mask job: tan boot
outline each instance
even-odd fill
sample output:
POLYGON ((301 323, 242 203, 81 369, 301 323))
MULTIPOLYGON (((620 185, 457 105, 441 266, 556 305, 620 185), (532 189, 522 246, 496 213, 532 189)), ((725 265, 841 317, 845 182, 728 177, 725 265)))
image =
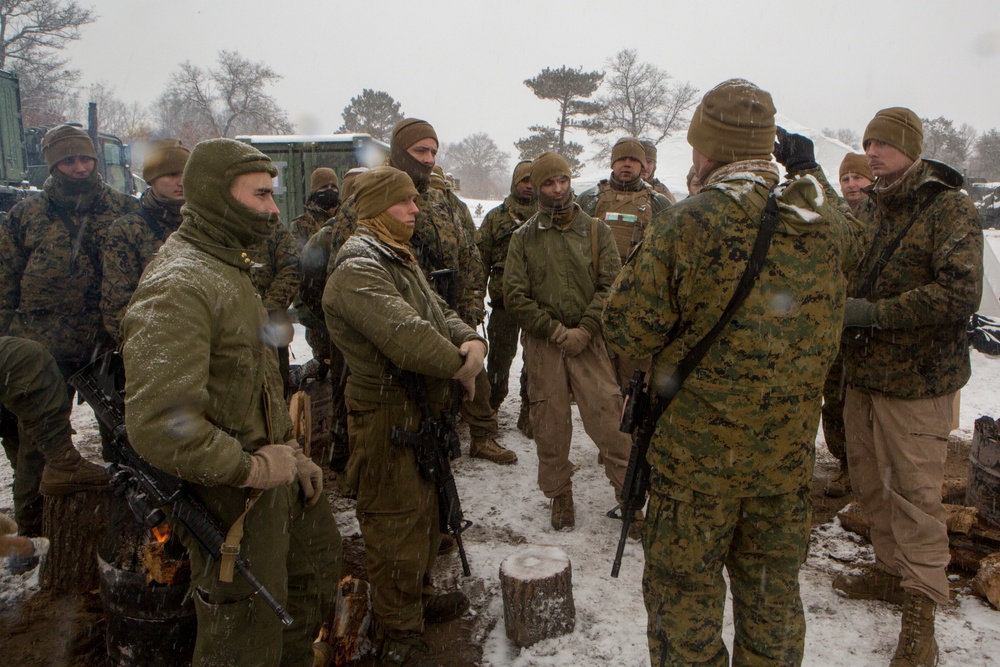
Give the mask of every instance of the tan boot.
POLYGON ((533 432, 530 421, 529 412, 529 405, 526 401, 522 401, 517 423, 517 427, 528 439, 533 439, 533 432))
POLYGON ((555 530, 572 529, 575 525, 575 514, 573 502, 572 490, 570 489, 552 499, 551 518, 552 525, 555 530))
POLYGON ((851 492, 851 483, 848 469, 844 464, 839 472, 827 485, 823 493, 829 497, 838 498, 846 495, 851 492))
POLYGON ((881 600, 896 604, 904 604, 906 592, 901 585, 901 578, 876 567, 869 567, 860 574, 852 575, 837 575, 834 579, 832 585, 834 589, 843 593, 850 599, 873 600, 881 600))
POLYGON ((108 476, 104 467, 85 460, 75 448, 70 447, 56 455, 46 459, 40 483, 39 490, 41 494, 50 496, 67 494, 82 491, 93 491, 108 484, 108 476))
POLYGON ((481 439, 473 439, 470 446, 470 457, 484 459, 500 465, 508 465, 517 463, 517 458, 516 454, 500 445, 491 438, 485 438, 481 439))
POLYGON ((936 603, 921 593, 913 591, 906 591, 902 617, 901 630, 896 651, 890 663, 890 667, 935 667, 938 663, 938 648, 934 634, 934 620, 936 603))

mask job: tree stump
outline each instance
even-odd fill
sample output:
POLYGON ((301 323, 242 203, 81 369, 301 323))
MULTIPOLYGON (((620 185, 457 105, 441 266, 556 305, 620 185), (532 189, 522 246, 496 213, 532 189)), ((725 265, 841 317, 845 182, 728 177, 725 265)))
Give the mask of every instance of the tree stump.
POLYGON ((530 546, 505 558, 499 567, 504 610, 504 618, 507 636, 517 647, 527 647, 541 640, 570 633, 575 627, 575 609, 572 592, 572 573, 570 559, 561 549, 554 547, 530 546))
POLYGON ((43 533, 51 542, 49 554, 43 559, 40 574, 40 586, 57 594, 82 594, 98 589, 100 580, 97 559, 97 547, 104 538, 109 516, 110 489, 98 491, 80 492, 57 496, 45 496, 43 508, 43 533))
POLYGON ((995 608, 1000 609, 1000 553, 995 553, 982 559, 978 572, 972 583, 972 588, 975 593, 986 600, 995 608))
POLYGON ((322 625, 318 638, 313 645, 314 655, 313 667, 328 667, 332 665, 343 665, 360 660, 372 652, 372 646, 369 637, 373 621, 370 585, 365 581, 348 575, 342 578, 334 610, 322 625))

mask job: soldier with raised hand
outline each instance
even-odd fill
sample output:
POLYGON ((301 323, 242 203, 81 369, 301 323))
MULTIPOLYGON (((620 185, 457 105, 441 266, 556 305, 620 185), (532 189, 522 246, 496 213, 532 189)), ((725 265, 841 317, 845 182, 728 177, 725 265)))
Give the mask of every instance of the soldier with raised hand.
POLYGON ((322 471, 302 451, 293 437, 275 352, 265 333, 269 317, 250 276, 252 261, 248 249, 272 237, 278 220, 271 178, 278 173, 268 157, 250 145, 228 139, 214 139, 196 144, 184 172, 185 205, 181 227, 169 237, 147 268, 122 321, 122 351, 126 375, 126 424, 132 445, 149 463, 187 481, 190 490, 227 529, 242 520, 241 552, 260 581, 295 620, 287 629, 244 579, 220 580, 220 565, 184 530, 177 531, 191 557, 192 587, 198 626, 194 665, 302 665, 312 661, 312 642, 335 601, 340 568, 341 540, 322 486, 322 471))
POLYGON ((851 483, 871 524, 871 538, 875 551, 875 566, 855 576, 837 576, 832 585, 850 598, 886 600, 904 604, 899 639, 891 667, 936 665, 939 653, 933 630, 936 606, 950 600, 946 567, 951 557, 941 493, 956 395, 971 375, 966 325, 980 303, 983 274, 983 235, 977 211, 962 188, 964 177, 946 164, 921 158, 923 136, 921 119, 910 109, 896 107, 880 110, 866 127, 862 142, 875 180, 858 215, 875 228, 875 240, 852 283, 845 311, 845 361, 847 381, 844 416, 851 483), (886 249, 897 236, 900 244, 886 259, 886 249))
MULTIPOLYGON (((487 213, 477 233, 477 244, 481 257, 489 275, 488 291, 491 309, 487 328, 490 350, 487 366, 487 376, 491 386, 490 405, 496 412, 508 393, 509 369, 517 350, 519 329, 516 319, 505 310, 503 284, 504 267, 511 238, 515 230, 536 213, 535 190, 530 178, 531 160, 525 160, 518 163, 513 170, 510 193, 502 204, 487 213)), ((528 405, 522 375, 522 414, 526 413, 528 405)))
MULTIPOLYGON (((97 169, 97 152, 88 134, 77 126, 61 125, 49 130, 42 139, 42 152, 50 173, 40 193, 15 204, 0 227, 0 335, 18 336, 40 342, 54 358, 64 378, 69 378, 109 343, 101 319, 100 302, 102 269, 100 252, 111 222, 139 207, 135 199, 114 191, 103 181, 97 169)), ((42 527, 42 503, 38 491, 46 459, 32 442, 19 440, 14 415, 2 412, 2 436, 8 456, 15 459, 23 495, 19 526, 26 535, 38 535, 42 527)))
POLYGON ((379 655, 382 665, 434 665, 423 653, 422 635, 425 623, 443 622, 463 613, 469 601, 460 591, 436 596, 428 578, 440 546, 438 500, 433 483, 420 475, 413 448, 392 442, 392 430, 417 431, 423 418, 414 398, 406 393, 399 377, 400 370, 423 375, 434 415, 450 404, 451 379, 460 380, 471 397, 487 351, 485 341, 450 309, 429 284, 409 242, 419 213, 418 191, 406 173, 385 165, 359 176, 353 207, 358 218, 357 229, 339 252, 322 300, 331 337, 345 356, 350 372, 346 387, 351 453, 341 484, 343 492, 357 498, 357 513, 365 543, 365 558, 372 587, 379 655))
POLYGON ((653 190, 667 198, 671 204, 676 204, 676 198, 665 185, 655 176, 657 163, 657 148, 651 141, 645 140, 641 143, 645 157, 645 163, 641 174, 644 181, 650 185, 653 190))
POLYGON ((141 196, 139 210, 118 219, 111 225, 101 251, 103 273, 101 287, 101 309, 104 326, 109 334, 117 340, 121 318, 146 266, 171 233, 177 230, 181 222, 181 207, 184 203, 183 173, 190 151, 175 138, 154 141, 143 159, 143 177, 149 187, 141 196))
POLYGON ((642 539, 645 555, 643 594, 648 616, 647 638, 652 665, 729 665, 729 655, 722 638, 726 568, 734 603, 733 665, 796 665, 801 664, 806 626, 798 587, 799 567, 805 560, 810 531, 810 490, 823 380, 837 349, 844 307, 845 270, 858 260, 866 241, 861 224, 847 217, 815 161, 809 139, 786 134, 776 150, 791 179, 778 187, 778 167, 771 160, 776 131, 771 95, 749 82, 736 79, 721 83, 704 96, 687 131, 702 192, 678 203, 657 219, 609 292, 603 318, 609 347, 634 358, 653 354, 649 381, 655 406, 659 393, 676 386, 673 373, 680 362, 719 321, 752 254, 769 195, 777 196, 779 220, 761 271, 750 292, 656 423, 647 458, 651 467, 648 509, 642 539))

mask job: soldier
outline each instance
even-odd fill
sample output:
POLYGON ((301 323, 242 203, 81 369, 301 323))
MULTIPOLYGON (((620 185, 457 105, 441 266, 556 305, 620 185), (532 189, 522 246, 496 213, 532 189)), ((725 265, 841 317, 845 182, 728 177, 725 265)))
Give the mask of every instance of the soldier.
POLYGON ((966 326, 980 303, 983 273, 983 235, 977 211, 962 190, 963 176, 945 164, 922 158, 922 122, 912 110, 897 107, 880 110, 865 129, 863 144, 875 181, 860 209, 860 217, 874 227, 875 241, 861 266, 845 310, 844 331, 847 383, 844 416, 851 483, 871 524, 871 538, 875 553, 875 566, 856 576, 838 576, 832 585, 850 598, 886 600, 903 604, 902 625, 892 667, 937 665, 938 649, 934 635, 935 606, 949 601, 949 586, 946 569, 950 556, 941 492, 956 395, 971 375, 966 326), (897 237, 902 240, 886 259, 885 248, 897 237))
MULTIPOLYGON (((501 205, 487 213, 478 232, 477 243, 482 260, 489 273, 488 290, 491 308, 487 331, 490 348, 487 375, 491 386, 490 405, 494 411, 498 410, 508 392, 509 369, 517 349, 519 328, 516 321, 507 311, 504 305, 503 282, 504 267, 511 238, 515 230, 535 214, 534 188, 530 179, 531 160, 518 162, 513 171, 510 194, 501 205)), ((528 403, 522 375, 522 414, 526 415, 528 403)))
MULTIPOLYGON (((0 335, 24 337, 41 343, 55 359, 63 378, 68 378, 93 358, 108 342, 101 320, 100 303, 101 277, 100 250, 111 222, 138 208, 137 200, 112 190, 101 178, 96 168, 96 150, 88 134, 76 126, 60 125, 48 131, 42 139, 42 151, 50 173, 40 193, 14 205, 0 229, 0 335)), ((16 455, 23 492, 19 526, 29 536, 40 533, 42 521, 42 504, 38 494, 45 458, 33 443, 18 439, 15 426, 5 427, 3 437, 8 456, 16 455)), ((14 425, 14 417, 8 413, 0 421, 14 425)))
POLYGON ((655 216, 670 206, 670 200, 653 190, 651 186, 643 181, 642 172, 645 168, 646 158, 642 145, 638 140, 626 137, 618 140, 612 149, 611 158, 612 174, 579 196, 579 205, 584 212, 606 222, 613 232, 621 263, 624 264, 630 251, 641 239, 646 228, 655 216), (633 216, 631 221, 622 216, 633 216))
POLYGON ((327 167, 318 167, 312 172, 310 182, 310 193, 306 202, 304 212, 293 220, 290 225, 291 232, 295 239, 297 250, 301 252, 306 243, 320 228, 327 221, 335 216, 340 204, 339 182, 335 171, 327 167))
MULTIPOLYGON (((487 282, 484 268, 470 230, 471 220, 463 221, 469 210, 446 188, 434 187, 430 181, 438 149, 438 139, 433 127, 425 121, 410 118, 396 123, 390 144, 389 164, 409 175, 420 194, 418 205, 420 209, 413 235, 409 241, 421 266, 432 285, 467 325, 474 328, 484 320, 483 293, 487 282)), ((462 417, 470 427, 470 456, 503 465, 516 463, 517 455, 495 441, 498 428, 496 415, 489 405, 490 387, 485 370, 477 381, 476 397, 462 405, 462 417)), ((357 226, 357 217, 351 201, 347 201, 338 214, 331 235, 331 264, 335 259, 336 253, 357 226)))
MULTIPOLYGON (((846 387, 843 362, 843 352, 841 350, 831 366, 827 379, 824 385, 822 415, 822 426, 825 440, 828 450, 840 463, 839 473, 825 486, 824 493, 831 497, 842 497, 851 492, 850 475, 846 447, 843 412, 846 387)), ((862 189, 870 186, 874 179, 865 156, 848 152, 841 162, 839 179, 843 196, 854 213, 857 213, 868 196, 862 189)))
MULTIPOLYGON (((71 395, 54 359, 41 344, 27 339, 3 336, 0 340, 0 405, 18 420, 12 427, 19 430, 19 441, 32 444, 44 461, 39 487, 29 484, 33 478, 21 474, 19 455, 23 457, 27 448, 8 448, 8 438, 3 443, 14 474, 13 495, 15 517, 20 529, 20 535, 30 537, 40 535, 39 509, 31 505, 39 491, 44 495, 57 495, 97 489, 107 485, 107 475, 103 467, 84 460, 73 446, 70 418, 72 408, 71 395)), ((13 572, 24 572, 38 564, 37 556, 15 557, 8 564, 13 572)))
POLYGON ((655 176, 657 160, 657 147, 650 141, 641 141, 645 158, 645 163, 642 172, 642 179, 651 186, 654 191, 665 196, 671 204, 676 204, 676 198, 665 185, 658 179, 655 176))
POLYGON ((461 381, 471 396, 487 350, 484 340, 438 297, 427 281, 409 242, 419 210, 417 191, 407 174, 386 165, 359 176, 353 206, 358 228, 341 249, 323 295, 323 306, 331 336, 343 353, 350 369, 346 387, 351 453, 342 484, 344 492, 357 498, 357 513, 365 543, 366 565, 372 587, 378 646, 382 665, 431 665, 421 654, 424 623, 444 622, 466 611, 469 601, 460 591, 435 596, 428 576, 438 552, 440 539, 437 497, 433 483, 420 475, 412 448, 391 442, 393 428, 415 432, 422 422, 419 408, 400 383, 399 371, 410 371, 422 375, 435 413, 448 404, 452 377, 461 381))
POLYGON ((570 169, 564 158, 554 153, 545 153, 532 163, 529 174, 536 191, 538 212, 513 234, 505 266, 504 302, 524 332, 523 343, 530 404, 529 417, 539 456, 538 483, 545 497, 552 499, 551 524, 557 530, 575 527, 572 487, 573 464, 568 460, 572 434, 571 394, 578 404, 585 431, 597 445, 607 478, 620 496, 631 439, 617 429, 623 403, 603 341, 600 320, 605 294, 621 267, 609 226, 583 212, 576 203, 570 185, 570 169))
POLYGON ((143 177, 149 187, 141 196, 139 210, 116 220, 108 230, 107 239, 101 249, 103 275, 101 285, 101 311, 105 329, 116 341, 122 316, 145 267, 169 235, 179 227, 181 220, 180 209, 184 202, 183 171, 190 152, 179 140, 172 138, 153 142, 143 160, 143 177))
MULTIPOLYGON (((822 384, 839 339, 844 295, 843 261, 856 260, 863 243, 859 230, 834 203, 838 199, 816 165, 808 138, 789 135, 796 150, 777 149, 792 179, 779 197, 780 220, 763 268, 750 293, 658 421, 648 452, 651 474, 646 526, 642 537, 646 565, 642 581, 652 665, 704 664, 729 665, 729 655, 721 637, 726 590, 721 570, 727 569, 734 603, 733 665, 800 665, 806 627, 798 591, 798 570, 806 555, 810 529, 810 484, 822 384)), ((750 257, 768 197, 778 181, 778 168, 770 160, 776 134, 771 95, 744 80, 728 80, 706 93, 687 133, 702 192, 669 209, 657 220, 612 287, 603 313, 609 346, 629 356, 653 355, 651 385, 654 395, 666 389, 678 364, 719 320, 750 257)))
POLYGON ((277 172, 269 158, 245 143, 218 138, 195 145, 184 173, 185 204, 182 224, 150 262, 123 319, 121 328, 126 379, 126 424, 134 449, 152 464, 189 482, 189 489, 225 526, 243 535, 239 551, 249 561, 256 577, 296 619, 285 630, 277 617, 239 576, 230 583, 220 580, 220 567, 186 531, 177 531, 191 558, 192 588, 198 624, 194 665, 301 665, 312 661, 312 644, 321 623, 334 604, 340 568, 341 541, 322 487, 322 472, 298 447, 284 400, 275 351, 264 334, 268 314, 252 281, 249 248, 272 239, 279 212, 272 198, 272 178, 277 172))

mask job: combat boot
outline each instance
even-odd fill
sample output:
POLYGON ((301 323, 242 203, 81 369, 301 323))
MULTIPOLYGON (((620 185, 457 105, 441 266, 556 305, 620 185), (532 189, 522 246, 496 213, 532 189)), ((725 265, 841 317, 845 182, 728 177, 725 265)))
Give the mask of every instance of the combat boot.
POLYGON ((575 525, 575 514, 573 502, 572 490, 570 489, 552 499, 551 518, 552 525, 555 530, 572 529, 575 525))
POLYGON ((39 488, 40 494, 51 496, 62 495, 82 491, 92 491, 108 485, 108 475, 106 469, 102 466, 85 460, 74 447, 68 448, 51 457, 47 457, 44 466, 39 488))
POLYGON ((433 660, 427 654, 427 647, 422 642, 416 644, 387 640, 382 650, 379 662, 380 667, 442 667, 438 662, 433 660))
POLYGON ((869 567, 860 574, 852 575, 839 574, 834 578, 832 586, 835 590, 842 592, 850 599, 873 600, 881 600, 896 604, 904 604, 906 592, 901 585, 901 578, 876 567, 869 567))
POLYGON ((935 602, 923 594, 915 591, 906 591, 900 634, 896 651, 890 663, 890 667, 935 667, 938 663, 939 652, 934 633, 935 602))
POLYGON ((529 405, 526 400, 522 400, 521 406, 518 418, 517 425, 518 430, 528 438, 533 440, 533 430, 531 426, 529 415, 529 405))
POLYGON ((443 623, 459 617, 469 609, 470 602, 467 596, 459 590, 447 593, 433 596, 425 600, 423 607, 423 614, 425 622, 431 624, 443 623))
POLYGON ((517 463, 517 457, 515 453, 510 450, 505 448, 491 438, 480 438, 472 440, 470 447, 470 457, 484 459, 500 465, 509 465, 517 463))
POLYGON ((851 492, 851 483, 848 469, 844 464, 838 473, 827 485, 824 492, 828 497, 837 498, 842 497, 851 492))

